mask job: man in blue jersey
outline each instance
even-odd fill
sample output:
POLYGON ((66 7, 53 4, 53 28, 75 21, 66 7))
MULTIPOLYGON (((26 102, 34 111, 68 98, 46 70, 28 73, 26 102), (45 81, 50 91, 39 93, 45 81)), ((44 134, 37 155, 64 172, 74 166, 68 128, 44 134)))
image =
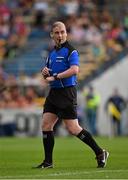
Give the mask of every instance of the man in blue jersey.
POLYGON ((68 43, 67 38, 66 26, 62 22, 58 21, 53 24, 51 31, 51 35, 55 43, 54 49, 50 52, 46 63, 46 67, 43 68, 42 73, 43 76, 50 85, 50 90, 45 102, 44 107, 42 125, 43 143, 45 156, 43 162, 35 168, 53 168, 53 161, 52 157, 54 145, 54 137, 53 128, 59 117, 64 121, 66 127, 71 134, 77 137, 91 148, 94 152, 96 156, 98 166, 97 167, 101 168, 105 167, 109 153, 105 150, 98 146, 96 142, 88 131, 84 129, 79 125, 77 117, 77 96, 76 87, 77 79, 76 77, 79 71, 79 55, 76 49, 75 49, 68 43))

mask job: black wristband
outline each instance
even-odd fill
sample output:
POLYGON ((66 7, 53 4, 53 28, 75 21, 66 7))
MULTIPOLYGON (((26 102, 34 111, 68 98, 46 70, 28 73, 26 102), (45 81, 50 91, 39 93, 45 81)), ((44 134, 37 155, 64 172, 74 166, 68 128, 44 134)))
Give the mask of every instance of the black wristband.
POLYGON ((53 76, 55 79, 56 80, 60 79, 57 77, 59 75, 56 73, 54 73, 53 76))
POLYGON ((45 79, 50 76, 48 75, 43 75, 44 79, 45 79))

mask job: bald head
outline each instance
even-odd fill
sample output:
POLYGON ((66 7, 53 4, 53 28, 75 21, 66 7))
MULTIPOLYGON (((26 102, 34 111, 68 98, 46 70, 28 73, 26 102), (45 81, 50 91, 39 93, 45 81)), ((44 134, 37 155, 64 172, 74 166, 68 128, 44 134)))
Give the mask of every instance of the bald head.
POLYGON ((64 23, 60 21, 57 21, 52 25, 51 32, 50 34, 56 45, 57 46, 59 47, 61 43, 62 45, 67 39, 67 33, 66 28, 64 23))
POLYGON ((61 27, 65 29, 66 31, 66 27, 64 23, 60 21, 56 21, 55 24, 54 22, 51 28, 51 32, 52 32, 54 28, 59 27, 61 27))

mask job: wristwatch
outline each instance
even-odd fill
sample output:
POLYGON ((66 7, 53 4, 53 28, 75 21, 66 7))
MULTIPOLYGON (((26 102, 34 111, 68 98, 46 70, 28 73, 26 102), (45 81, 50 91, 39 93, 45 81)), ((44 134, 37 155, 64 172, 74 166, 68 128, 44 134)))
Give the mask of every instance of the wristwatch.
POLYGON ((54 73, 53 76, 55 79, 56 80, 60 79, 57 77, 59 75, 56 73, 54 73))

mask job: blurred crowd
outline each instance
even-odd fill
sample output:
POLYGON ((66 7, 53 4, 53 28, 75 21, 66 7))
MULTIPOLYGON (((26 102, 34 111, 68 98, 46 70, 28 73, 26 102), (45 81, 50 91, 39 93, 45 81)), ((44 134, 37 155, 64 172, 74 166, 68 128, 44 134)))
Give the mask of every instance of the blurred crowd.
MULTIPOLYGON (((7 74, 2 66, 2 62, 15 57, 26 47, 29 41, 29 37, 36 34, 37 30, 44 32, 49 32, 51 23, 56 20, 62 20, 66 24, 68 33, 69 40, 71 40, 79 50, 81 55, 81 65, 90 62, 94 64, 101 64, 105 61, 109 61, 113 57, 114 57, 119 53, 126 47, 128 47, 128 11, 125 5, 121 7, 119 12, 118 7, 120 6, 119 2, 123 4, 123 0, 121 2, 117 0, 116 5, 112 6, 111 1, 107 0, 57 0, 59 1, 51 0, 12 0, 14 1, 6 0, 0 0, 0 62, 1 66, 0 71, 0 84, 4 83, 13 85, 8 92, 6 91, 0 95, 0 108, 7 107, 13 107, 17 106, 20 107, 27 106, 31 102, 35 103, 35 99, 37 100, 41 96, 41 92, 36 92, 32 85, 41 87, 44 98, 45 96, 44 90, 46 86, 39 73, 33 77, 24 76, 16 77, 12 75, 7 74), (21 88, 19 87, 22 83, 31 86, 27 88, 21 93, 21 88), (115 8, 117 5, 117 9, 115 8)), ((84 73, 88 71, 84 69, 84 73)))
POLYGON ((22 108, 40 107, 42 108, 46 94, 48 89, 46 84, 41 75, 31 77, 25 76, 21 76, 16 78, 14 75, 8 75, 1 67, 0 70, 0 89, 3 85, 6 87, 4 91, 0 92, 0 109, 11 108, 13 109, 22 108))
MULTIPOLYGON (((127 45, 128 29, 128 11, 123 7, 118 13, 118 17, 116 11, 114 11, 114 5, 112 11, 110 11, 109 4, 111 2, 103 0, 102 1, 94 0, 57 0, 59 1, 51 0, 15 0, 11 1, 7 0, 0 0, 0 58, 1 62, 6 56, 10 58, 15 56, 20 48, 24 48, 29 36, 33 33, 36 28, 39 28, 43 31, 49 31, 51 22, 55 20, 62 20, 66 23, 69 35, 69 39, 76 43, 81 44, 88 44, 87 52, 90 60, 94 60, 94 56, 96 60, 102 61, 104 58, 108 59, 117 52, 120 52, 125 45, 127 45)), ((119 4, 117 2, 116 6, 119 4)))

